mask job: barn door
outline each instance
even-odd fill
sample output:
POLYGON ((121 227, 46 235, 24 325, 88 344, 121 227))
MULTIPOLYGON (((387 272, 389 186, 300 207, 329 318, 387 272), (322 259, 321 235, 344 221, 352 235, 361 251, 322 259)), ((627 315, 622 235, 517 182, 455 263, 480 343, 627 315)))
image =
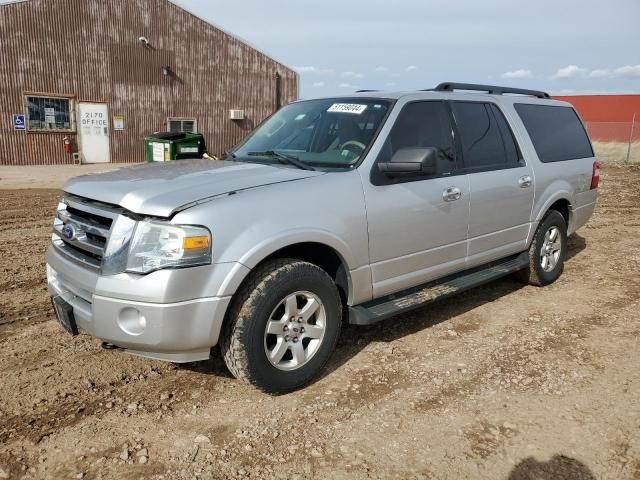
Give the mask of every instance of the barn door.
POLYGON ((109 118, 107 105, 103 103, 98 103, 80 102, 78 105, 78 115, 79 123, 78 128, 79 146, 82 163, 106 163, 110 162, 109 128, 109 118))

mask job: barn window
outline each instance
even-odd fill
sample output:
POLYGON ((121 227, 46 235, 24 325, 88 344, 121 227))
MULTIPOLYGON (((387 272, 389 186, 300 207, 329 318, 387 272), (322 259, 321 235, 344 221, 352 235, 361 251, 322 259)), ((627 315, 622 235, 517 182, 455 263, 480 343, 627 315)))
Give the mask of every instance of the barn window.
POLYGON ((27 131, 72 131, 74 127, 73 123, 72 106, 72 102, 71 98, 34 95, 26 95, 25 99, 27 115, 27 131))
POLYGON ((169 118, 167 124, 167 128, 169 132, 182 133, 186 132, 193 133, 197 133, 197 124, 196 119, 190 118, 169 118))

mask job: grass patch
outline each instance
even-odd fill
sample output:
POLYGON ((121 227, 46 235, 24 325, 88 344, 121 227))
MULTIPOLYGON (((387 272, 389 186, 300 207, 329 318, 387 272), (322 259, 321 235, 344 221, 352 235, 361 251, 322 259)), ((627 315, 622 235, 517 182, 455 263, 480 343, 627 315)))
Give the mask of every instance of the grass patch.
MULTIPOLYGON (((628 143, 614 142, 601 142, 595 141, 593 144, 597 159, 602 162, 609 163, 623 163, 626 161, 628 148, 628 143)), ((635 142, 630 145, 631 147, 629 159, 629 163, 633 163, 640 164, 640 142, 635 142)))

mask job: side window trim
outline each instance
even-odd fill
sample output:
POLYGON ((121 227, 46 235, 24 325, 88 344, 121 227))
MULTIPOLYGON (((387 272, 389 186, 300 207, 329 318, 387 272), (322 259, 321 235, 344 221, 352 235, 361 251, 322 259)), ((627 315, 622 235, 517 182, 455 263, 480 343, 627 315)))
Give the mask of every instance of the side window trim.
POLYGON ((409 101, 402 105, 400 111, 394 120, 394 125, 392 125, 385 142, 387 141, 392 132, 396 122, 407 106, 418 103, 424 103, 439 102, 444 105, 449 117, 451 132, 451 146, 455 157, 453 160, 454 166, 451 172, 427 177, 414 176, 403 179, 399 178, 395 179, 388 178, 383 181, 379 181, 376 174, 380 160, 380 152, 373 163, 369 175, 371 183, 376 186, 392 185, 420 181, 426 181, 439 178, 447 178, 467 174, 463 170, 461 162, 461 149, 458 148, 458 136, 455 124, 452 110, 450 106, 450 101, 445 99, 419 99, 409 101))
MULTIPOLYGON (((448 100, 449 108, 452 120, 452 125, 456 142, 458 164, 459 174, 482 173, 482 172, 504 170, 515 168, 521 168, 526 166, 526 162, 522 153, 522 150, 508 118, 497 103, 486 100, 468 100, 448 100), (461 140, 458 121, 455 116, 454 103, 478 103, 486 105, 490 105, 497 109, 502 115, 514 142, 520 163, 516 164, 511 163, 490 165, 478 167, 471 167, 467 165, 461 140)), ((500 128, 498 129, 506 154, 506 146, 500 128)), ((490 113, 495 120, 495 113, 493 108, 489 108, 490 113)))
POLYGON ((453 140, 453 144, 455 149, 456 157, 456 171, 460 171, 462 173, 466 173, 466 166, 463 153, 463 147, 457 121, 456 120, 453 107, 453 101, 449 100, 445 101, 450 118, 453 140))

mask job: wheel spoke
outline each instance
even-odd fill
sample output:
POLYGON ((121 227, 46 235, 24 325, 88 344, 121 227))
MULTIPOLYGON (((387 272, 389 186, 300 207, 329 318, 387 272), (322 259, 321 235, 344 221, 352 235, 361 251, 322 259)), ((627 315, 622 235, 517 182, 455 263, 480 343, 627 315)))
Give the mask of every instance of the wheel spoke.
POLYGON ((551 226, 546 232, 540 250, 540 267, 546 272, 550 272, 555 269, 560 260, 560 257, 562 249, 562 234, 560 229, 556 226, 551 226))
POLYGON ((304 362, 306 356, 304 348, 302 342, 299 342, 292 344, 291 349, 293 357, 293 360, 297 366, 304 362))
POLYGON ((270 320, 267 325, 267 331, 266 329, 267 334, 271 334, 282 335, 283 333, 283 326, 284 326, 282 322, 277 320, 270 320))
POLYGON ((288 371, 296 370, 304 366, 319 350, 324 339, 327 319, 326 309, 319 297, 314 293, 307 291, 298 291, 281 299, 268 318, 265 327, 263 344, 266 357, 276 369, 288 371))
POLYGON ((324 328, 320 326, 316 325, 307 325, 304 327, 305 331, 304 335, 306 338, 317 339, 321 338, 324 330, 324 328))
POLYGON ((297 296, 294 294, 289 296, 285 300, 285 314, 287 318, 293 317, 298 315, 297 296))
POLYGON ((281 336, 277 341, 276 345, 270 353, 270 358, 273 363, 279 363, 282 359, 289 347, 289 346, 281 336))
POLYGON ((299 313, 300 316, 302 316, 304 322, 308 322, 309 319, 317 312, 320 307, 319 302, 314 298, 310 298, 302 309, 299 313))

